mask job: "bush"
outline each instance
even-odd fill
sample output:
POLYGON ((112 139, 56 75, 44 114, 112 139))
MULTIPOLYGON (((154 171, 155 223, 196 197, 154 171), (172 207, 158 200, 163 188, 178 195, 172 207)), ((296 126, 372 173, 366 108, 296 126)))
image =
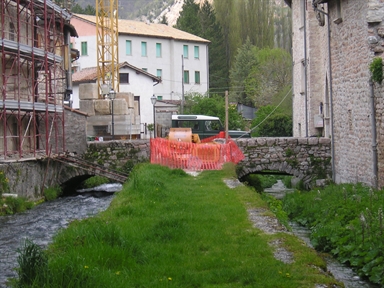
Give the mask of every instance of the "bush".
POLYGON ((9 180, 8 179, 5 175, 3 171, 0 171, 0 198, 4 192, 5 193, 9 192, 9 183, 8 185, 9 180))
POLYGON ((60 186, 54 186, 52 187, 51 187, 44 189, 44 194, 46 202, 47 201, 51 201, 57 198, 62 194, 62 190, 60 186))
POLYGON ((252 125, 252 137, 277 137, 292 136, 292 116, 284 113, 279 109, 275 109, 276 107, 269 105, 260 108, 256 113, 256 118, 252 120, 251 127, 252 125))
POLYGON ((84 181, 83 186, 86 188, 93 188, 110 182, 108 178, 103 176, 94 176, 84 181))
POLYGON ((344 184, 342 185, 331 185, 323 189, 301 192, 297 191, 286 195, 283 201, 283 207, 291 219, 311 229, 311 243, 316 249, 333 254, 340 262, 348 264, 357 270, 360 275, 367 277, 374 283, 384 286, 384 276, 383 272, 384 266, 384 245, 383 239, 384 233, 383 218, 384 190, 376 191, 366 186, 359 184, 344 184))
POLYGON ((12 214, 22 212, 28 209, 31 209, 34 205, 34 203, 29 201, 26 198, 22 197, 7 197, 2 200, 0 200, 0 215, 12 214))

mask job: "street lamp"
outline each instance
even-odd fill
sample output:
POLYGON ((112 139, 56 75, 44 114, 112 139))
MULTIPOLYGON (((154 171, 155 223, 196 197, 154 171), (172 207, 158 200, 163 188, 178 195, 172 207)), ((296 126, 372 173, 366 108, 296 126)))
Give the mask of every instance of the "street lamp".
POLYGON ((156 129, 155 114, 155 105, 157 101, 157 99, 155 95, 154 95, 150 98, 153 105, 153 115, 154 131, 154 138, 156 138, 156 129))
POLYGON ((112 108, 111 112, 112 116, 112 141, 114 138, 114 100, 116 96, 116 91, 113 89, 112 88, 109 92, 109 98, 111 99, 112 103, 112 108))

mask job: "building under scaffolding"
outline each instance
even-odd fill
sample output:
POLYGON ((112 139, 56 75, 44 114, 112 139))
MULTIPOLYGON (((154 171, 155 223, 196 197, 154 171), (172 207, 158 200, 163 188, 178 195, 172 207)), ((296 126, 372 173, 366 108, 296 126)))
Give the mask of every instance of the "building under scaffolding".
POLYGON ((0 67, 1 71, 0 86, 1 95, 0 102, 0 159, 7 160, 44 156, 65 151, 64 113, 63 101, 69 97, 72 92, 71 73, 71 59, 78 57, 78 53, 70 48, 70 36, 78 36, 75 30, 69 23, 71 15, 67 10, 48 0, 0 0, 0 67))

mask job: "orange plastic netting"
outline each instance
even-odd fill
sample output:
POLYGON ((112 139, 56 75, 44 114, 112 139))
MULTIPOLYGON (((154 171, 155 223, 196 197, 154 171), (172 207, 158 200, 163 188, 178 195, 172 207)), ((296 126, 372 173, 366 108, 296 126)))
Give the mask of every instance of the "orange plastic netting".
POLYGON ((186 142, 172 141, 161 138, 155 138, 150 140, 151 163, 163 165, 172 168, 177 168, 196 171, 205 170, 217 170, 221 169, 222 165, 227 162, 232 162, 236 164, 240 161, 244 159, 243 153, 232 139, 229 139, 225 145, 225 139, 219 138, 221 134, 218 135, 205 139, 200 143, 198 144, 186 142), (213 142, 214 138, 217 141, 213 142), (220 144, 221 141, 224 144, 220 144))

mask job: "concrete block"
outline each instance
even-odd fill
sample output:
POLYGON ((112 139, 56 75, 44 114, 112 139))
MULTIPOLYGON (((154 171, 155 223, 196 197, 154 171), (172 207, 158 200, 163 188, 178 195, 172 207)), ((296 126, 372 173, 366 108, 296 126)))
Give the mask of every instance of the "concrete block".
POLYGON ((94 102, 94 100, 80 100, 79 103, 79 110, 86 113, 90 116, 91 116, 95 115, 94 102))
POLYGON ((110 100, 104 99, 100 99, 98 100, 94 100, 94 104, 95 114, 98 115, 106 115, 111 114, 110 109, 110 100))
POLYGON ((82 100, 94 100, 98 99, 99 95, 98 94, 98 88, 97 83, 84 83, 79 85, 79 99, 82 100))
POLYGON ((134 108, 134 94, 129 92, 120 92, 116 94, 116 99, 125 99, 128 108, 134 108))
MULTIPOLYGON (((128 109, 126 99, 122 98, 121 99, 117 99, 113 100, 113 104, 114 112, 115 115, 125 115, 129 114, 128 111, 128 109)), ((111 110, 112 108, 112 103, 110 106, 111 110)))

